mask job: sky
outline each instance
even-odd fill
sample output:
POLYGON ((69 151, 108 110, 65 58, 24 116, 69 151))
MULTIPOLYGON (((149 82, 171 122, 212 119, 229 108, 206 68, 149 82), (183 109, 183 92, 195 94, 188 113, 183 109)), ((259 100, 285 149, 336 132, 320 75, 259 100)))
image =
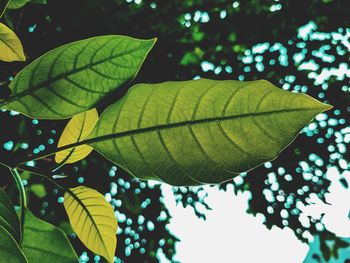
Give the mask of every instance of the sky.
MULTIPOLYGON (((226 192, 220 191, 215 187, 204 187, 209 195, 206 200, 212 210, 206 212, 207 219, 205 221, 196 217, 191 207, 184 208, 181 204, 177 205, 170 185, 163 184, 162 189, 164 197, 164 202, 167 206, 173 218, 168 226, 171 232, 182 240, 176 245, 177 253, 175 259, 183 263, 199 262, 204 263, 221 262, 219 263, 234 262, 256 263, 254 262, 285 263, 294 263, 303 262, 309 250, 308 245, 298 240, 289 228, 281 229, 274 226, 270 231, 262 224, 263 216, 255 217, 246 213, 247 205, 250 194, 246 192, 235 195, 233 191, 233 186, 230 186, 226 192)), ((314 204, 302 207, 301 222, 307 215, 317 218, 324 212, 323 222, 328 230, 342 237, 350 237, 350 221, 348 217, 349 209, 350 191, 345 189, 339 182, 340 175, 336 169, 332 168, 327 171, 326 177, 331 180, 330 193, 326 195, 326 201, 331 205, 325 204, 313 196, 310 201, 314 204)), ((168 262, 164 257, 160 256, 161 262, 168 262)), ((314 238, 310 236, 310 243, 314 238)))

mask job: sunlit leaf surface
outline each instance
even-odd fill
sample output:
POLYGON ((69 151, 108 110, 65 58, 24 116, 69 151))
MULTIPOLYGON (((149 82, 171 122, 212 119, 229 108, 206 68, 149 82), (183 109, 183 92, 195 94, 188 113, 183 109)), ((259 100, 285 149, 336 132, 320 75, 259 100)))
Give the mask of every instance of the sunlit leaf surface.
POLYGON ((8 100, 0 103, 0 107, 17 111, 34 118, 64 119, 93 108, 115 91, 128 83, 135 77, 148 53, 155 43, 155 39, 147 40, 134 39, 126 36, 111 35, 107 36, 95 37, 67 44, 51 51, 37 59, 21 71, 10 84, 12 95, 8 100))
MULTIPOLYGON (((85 139, 89 135, 96 124, 98 120, 98 114, 96 109, 93 109, 76 115, 69 121, 62 134, 58 143, 58 147, 60 147, 81 141, 85 139)), ((65 163, 73 163, 83 159, 90 154, 93 149, 91 146, 86 145, 82 145, 72 149, 59 152, 55 155, 55 161, 58 163, 64 162, 65 163)))
POLYGON ((4 24, 0 23, 0 60, 8 62, 17 61, 25 61, 26 59, 24 54, 22 45, 20 41, 14 32, 4 24))
POLYGON ((105 200, 104 196, 95 190, 82 186, 80 187, 72 188, 70 191, 65 193, 64 198, 64 205, 71 223, 73 229, 76 233, 81 241, 86 245, 86 247, 95 253, 101 255, 109 262, 113 262, 117 241, 116 237, 117 223, 112 206, 105 200))
POLYGON ((194 81, 176 82, 167 82, 159 84, 140 84, 135 86, 121 99, 108 108, 102 115, 90 137, 92 146, 105 156, 139 178, 163 181, 173 185, 191 185, 220 183, 231 179, 240 173, 252 169, 265 162, 274 159, 296 136, 303 127, 317 114, 330 108, 330 107, 304 94, 297 94, 281 90, 265 80, 248 82, 232 81, 217 81, 203 79, 194 81))

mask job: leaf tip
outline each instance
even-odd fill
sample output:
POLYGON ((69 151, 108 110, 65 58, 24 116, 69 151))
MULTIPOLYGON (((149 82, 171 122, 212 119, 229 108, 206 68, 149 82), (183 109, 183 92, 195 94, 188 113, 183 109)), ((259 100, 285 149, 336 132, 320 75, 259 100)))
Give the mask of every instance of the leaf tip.
POLYGON ((149 39, 151 43, 151 47, 152 49, 158 40, 158 38, 156 37, 149 39))
POLYGON ((323 111, 327 111, 333 109, 334 107, 334 106, 329 104, 323 103, 322 102, 323 107, 323 111))
POLYGON ((18 61, 22 62, 25 62, 27 60, 24 54, 25 53, 23 53, 19 55, 18 60, 18 61))

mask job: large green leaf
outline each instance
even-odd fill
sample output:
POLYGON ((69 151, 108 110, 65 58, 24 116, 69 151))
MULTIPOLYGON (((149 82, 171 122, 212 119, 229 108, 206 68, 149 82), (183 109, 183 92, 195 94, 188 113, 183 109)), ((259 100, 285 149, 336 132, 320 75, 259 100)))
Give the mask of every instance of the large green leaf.
POLYGON ((18 242, 20 241, 21 235, 20 224, 19 219, 15 211, 13 203, 11 201, 8 197, 6 193, 0 187, 0 226, 1 226, 18 242))
POLYGON ((297 94, 285 91, 264 80, 247 82, 231 81, 217 81, 202 79, 182 82, 168 82, 157 84, 140 84, 135 86, 121 99, 106 109, 87 141, 94 148, 109 159, 122 167, 131 174, 142 179, 152 179, 166 182, 173 185, 191 185, 219 183, 231 179, 238 174, 251 169, 267 161, 272 160, 292 141, 303 127, 317 114, 330 108, 330 107, 304 94, 297 94))
POLYGON ((49 52, 37 59, 19 73, 11 83, 12 96, 6 101, 0 103, 0 108, 15 110, 33 118, 64 119, 94 107, 116 90, 130 82, 138 72, 146 56, 154 44, 156 39, 146 40, 141 40, 123 36, 112 35, 92 38, 64 45, 49 52))
POLYGON ((0 18, 4 13, 10 0, 0 0, 0 18))
POLYGON ((95 190, 87 187, 80 186, 80 187, 73 188, 64 194, 64 206, 67 212, 72 227, 81 241, 85 244, 86 247, 95 253, 104 257, 109 263, 113 263, 117 242, 116 235, 117 227, 117 223, 112 206, 105 200, 104 196, 95 190))
POLYGON ((25 255, 30 263, 34 262, 47 263, 57 262, 64 263, 69 263, 78 262, 78 258, 75 252, 66 236, 62 230, 48 223, 37 218, 27 209, 25 215, 24 230, 23 241, 21 246, 25 255))
POLYGON ((0 225, 0 258, 1 262, 12 263, 28 263, 23 253, 18 246, 18 245, 15 240, 11 235, 4 227, 0 225))

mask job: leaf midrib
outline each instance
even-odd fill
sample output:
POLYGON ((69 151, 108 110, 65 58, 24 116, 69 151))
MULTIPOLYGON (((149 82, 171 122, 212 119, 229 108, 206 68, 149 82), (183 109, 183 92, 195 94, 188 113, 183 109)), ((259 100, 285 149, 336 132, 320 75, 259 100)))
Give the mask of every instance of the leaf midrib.
POLYGON ((19 57, 21 57, 19 53, 6 42, 2 39, 0 39, 1 42, 5 44, 4 45, 8 47, 11 51, 19 57))
MULTIPOLYGON (((89 144, 115 138, 125 137, 126 136, 140 134, 160 130, 164 130, 190 125, 195 125, 205 123, 209 123, 213 122, 231 120, 235 119, 252 117, 259 116, 269 115, 282 113, 308 111, 323 111, 326 109, 316 107, 318 108, 301 108, 278 110, 270 111, 254 113, 250 113, 220 117, 215 117, 196 120, 191 120, 169 124, 165 124, 143 128, 114 133, 100 136, 81 141, 73 147, 84 144, 89 144)), ((103 114, 100 119, 100 121, 103 117, 103 114)))
POLYGON ((94 219, 87 207, 87 205, 86 205, 82 202, 78 196, 78 194, 75 194, 73 190, 69 189, 67 189, 67 193, 69 193, 72 197, 73 198, 77 201, 80 206, 82 206, 83 210, 86 212, 87 216, 91 221, 96 230, 96 231, 102 242, 103 247, 107 255, 109 256, 108 249, 109 248, 107 248, 102 235, 101 234, 97 224, 94 219))
MULTIPOLYGON (((30 88, 25 90, 25 91, 15 94, 15 96, 11 97, 5 101, 4 101, 0 103, 0 107, 1 107, 15 100, 31 93, 32 92, 44 87, 54 82, 79 72, 90 68, 102 63, 109 61, 121 56, 133 53, 135 51, 149 47, 153 45, 153 42, 152 42, 145 45, 141 45, 141 46, 109 57, 105 59, 94 62, 75 69, 58 75, 57 76, 33 86, 30 88)), ((12 86, 11 84, 16 82, 15 81, 17 80, 14 80, 10 85, 10 87, 12 86)))

